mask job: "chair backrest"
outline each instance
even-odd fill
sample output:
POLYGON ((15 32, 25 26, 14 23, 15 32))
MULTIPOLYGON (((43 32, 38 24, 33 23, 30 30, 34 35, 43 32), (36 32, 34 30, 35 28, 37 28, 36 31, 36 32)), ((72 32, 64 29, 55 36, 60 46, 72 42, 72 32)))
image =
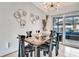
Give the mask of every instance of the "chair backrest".
POLYGON ((36 33, 40 33, 40 30, 37 30, 36 33))
POLYGON ((30 37, 32 37, 32 31, 27 31, 26 34, 27 34, 27 38, 30 37))
POLYGON ((18 37, 17 38, 21 40, 24 40, 25 39, 25 35, 18 35, 18 37))

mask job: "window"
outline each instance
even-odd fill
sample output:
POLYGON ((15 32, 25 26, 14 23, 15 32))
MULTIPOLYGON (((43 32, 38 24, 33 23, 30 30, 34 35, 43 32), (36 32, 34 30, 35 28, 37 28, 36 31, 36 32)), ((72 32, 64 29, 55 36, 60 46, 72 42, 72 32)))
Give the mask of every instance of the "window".
POLYGON ((79 32, 79 16, 78 15, 76 16, 67 16, 65 19, 65 30, 68 31, 69 30, 73 32, 79 32))
POLYGON ((58 32, 61 33, 63 32, 63 17, 54 17, 53 20, 53 29, 58 32))

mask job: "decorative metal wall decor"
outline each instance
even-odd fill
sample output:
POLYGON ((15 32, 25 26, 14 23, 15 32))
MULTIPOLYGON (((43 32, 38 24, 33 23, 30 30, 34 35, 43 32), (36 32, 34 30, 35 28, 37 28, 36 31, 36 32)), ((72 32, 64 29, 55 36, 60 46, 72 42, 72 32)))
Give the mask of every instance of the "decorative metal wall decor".
POLYGON ((31 23, 32 22, 33 25, 36 21, 35 19, 32 19, 31 23))
POLYGON ((36 15, 36 20, 39 20, 39 16, 36 15))
POLYGON ((34 17, 34 14, 32 13, 31 12, 30 17, 34 17))
POLYGON ((14 17, 17 19, 22 19, 20 18, 27 15, 26 11, 22 10, 23 9, 18 9, 18 10, 14 12, 14 17))
POLYGON ((46 19, 43 19, 42 22, 43 26, 43 30, 46 31, 46 27, 48 19, 48 15, 46 15, 46 19))
POLYGON ((21 20, 20 22, 20 26, 25 26, 26 25, 26 21, 25 20, 21 20))
POLYGON ((20 13, 17 11, 15 13, 14 11, 14 16, 16 19, 20 19, 21 17, 20 13))
POLYGON ((32 25, 33 24, 38 20, 39 20, 39 16, 38 15, 34 15, 33 13, 30 14, 31 20, 32 25))
POLYGON ((23 19, 21 18, 27 15, 26 11, 25 11, 22 9, 18 9, 18 10, 14 12, 14 16, 17 20, 17 22, 21 25, 19 26, 24 27, 26 23, 25 19, 23 19))
POLYGON ((31 23, 34 24, 35 22, 34 14, 32 13, 30 13, 31 23))

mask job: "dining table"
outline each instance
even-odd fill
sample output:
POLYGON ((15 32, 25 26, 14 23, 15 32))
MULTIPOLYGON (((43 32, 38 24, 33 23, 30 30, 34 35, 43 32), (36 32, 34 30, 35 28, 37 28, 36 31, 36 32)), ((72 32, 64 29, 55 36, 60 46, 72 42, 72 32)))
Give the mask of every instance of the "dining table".
POLYGON ((40 48, 38 48, 44 44, 49 43, 50 45, 50 32, 45 32, 43 33, 36 33, 31 35, 31 37, 27 37, 27 35, 18 35, 19 41, 19 51, 18 55, 19 54, 18 56, 22 57, 20 56, 24 57, 25 51, 25 47, 24 49, 25 43, 23 42, 25 42, 32 45, 34 48, 34 57, 40 57, 40 48))
POLYGON ((41 45, 46 43, 44 42, 49 42, 50 38, 48 34, 47 36, 45 35, 41 35, 33 34, 32 37, 25 38, 25 42, 30 43, 32 44, 35 49, 34 53, 34 57, 40 57, 40 48, 37 48, 41 45))

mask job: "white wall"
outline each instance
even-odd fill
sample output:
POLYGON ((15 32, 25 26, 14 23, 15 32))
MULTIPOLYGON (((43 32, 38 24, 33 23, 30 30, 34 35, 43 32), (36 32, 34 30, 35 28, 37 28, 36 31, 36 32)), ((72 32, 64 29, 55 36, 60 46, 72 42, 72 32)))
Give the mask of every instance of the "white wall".
POLYGON ((42 22, 41 21, 43 17, 43 15, 44 13, 33 5, 34 4, 27 2, 29 3, 20 3, 22 2, 16 3, 10 3, 12 2, 8 3, 10 2, 6 3, 1 2, 0 5, 0 56, 1 56, 14 51, 18 49, 18 39, 16 38, 17 36, 17 34, 25 34, 26 31, 31 30, 34 32, 34 31, 39 29, 42 30, 42 23, 41 25, 42 22), (18 9, 22 9, 26 11, 27 13, 27 17, 25 18, 26 20, 26 25, 23 29, 19 27, 19 25, 13 15, 13 13, 18 9), (32 13, 36 15, 39 15, 40 16, 40 20, 35 23, 36 24, 31 24, 29 14, 32 13), (10 44, 10 48, 7 48, 8 41, 10 44))

